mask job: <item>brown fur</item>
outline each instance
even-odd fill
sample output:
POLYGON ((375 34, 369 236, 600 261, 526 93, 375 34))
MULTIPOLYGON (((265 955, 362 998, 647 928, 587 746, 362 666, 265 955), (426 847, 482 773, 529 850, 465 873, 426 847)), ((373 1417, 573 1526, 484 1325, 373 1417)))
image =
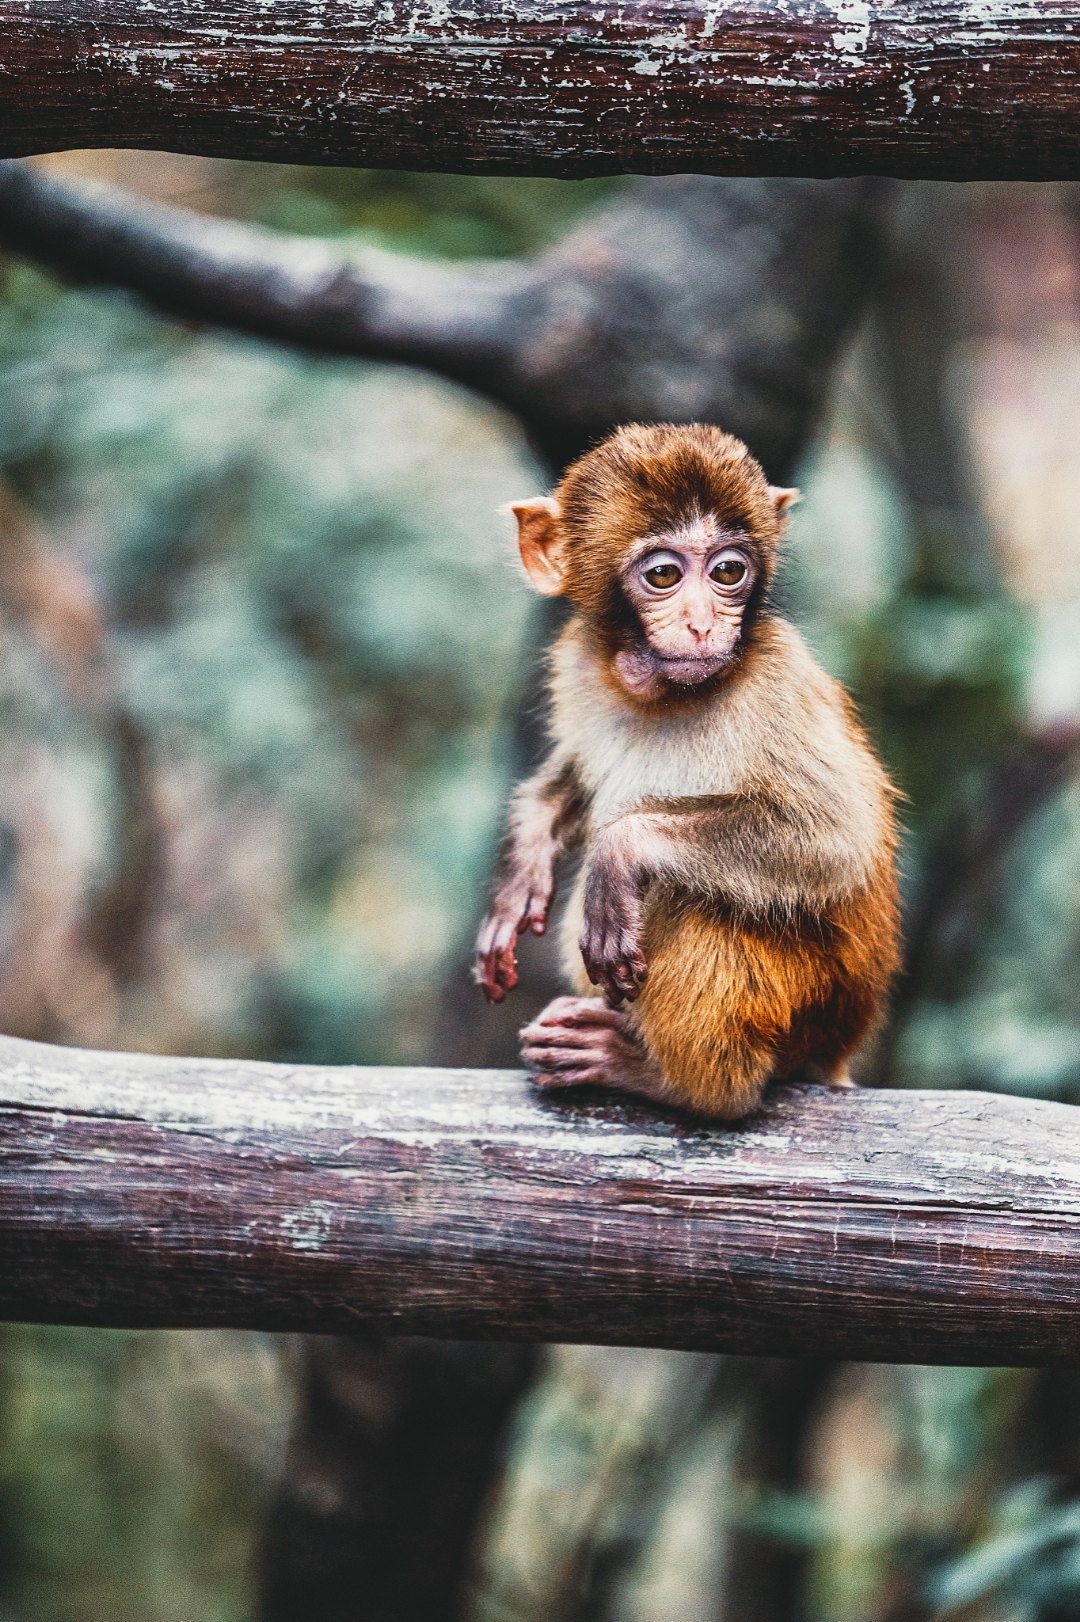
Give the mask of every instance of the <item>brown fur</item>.
POLYGON ((541 772, 518 791, 510 844, 490 917, 480 935, 478 977, 493 1001, 514 984, 513 939, 527 927, 541 932, 547 922, 553 886, 537 879, 570 844, 584 843, 583 871, 566 915, 567 972, 582 993, 589 987, 582 956, 613 1009, 625 998, 632 1005, 618 1014, 607 1011, 595 997, 559 999, 522 1033, 526 1057, 543 1086, 594 1080, 732 1119, 753 1109, 769 1076, 842 1073, 846 1060, 879 1016, 899 955, 892 790, 857 720, 850 700, 815 662, 797 632, 765 607, 785 511, 796 492, 775 491, 739 441, 711 427, 630 427, 620 431, 570 469, 554 495, 517 506, 523 558, 538 590, 567 594, 577 613, 553 652, 553 750, 541 772), (738 641, 713 672, 664 675, 671 655, 649 619, 649 601, 637 611, 644 555, 676 547, 687 572, 673 592, 677 604, 732 537, 755 569, 733 611, 720 588, 698 585, 698 605, 714 591, 738 641), (636 647, 659 673, 640 681, 620 650, 636 647))
POLYGON ((781 528, 763 471, 740 441, 710 425, 624 427, 571 466, 557 488, 559 544, 567 598, 609 648, 622 644, 616 575, 630 539, 671 529, 699 513, 718 513, 731 528, 746 531, 761 568, 763 590, 774 572, 781 528))
POLYGON ((892 872, 884 866, 874 883, 828 916, 778 923, 731 918, 714 906, 665 895, 650 911, 643 939, 649 974, 633 1012, 633 1021, 678 1099, 703 1114, 738 1119, 754 1107, 769 1076, 788 1076, 811 1064, 825 1075, 835 1074, 863 1039, 874 1020, 896 968, 897 907, 892 872))

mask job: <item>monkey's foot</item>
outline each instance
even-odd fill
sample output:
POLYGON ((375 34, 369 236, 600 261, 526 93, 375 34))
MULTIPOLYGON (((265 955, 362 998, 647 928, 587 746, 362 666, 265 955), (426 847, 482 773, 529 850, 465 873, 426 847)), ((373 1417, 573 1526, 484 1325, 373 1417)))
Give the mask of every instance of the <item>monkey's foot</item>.
POLYGON ((634 1031, 627 1012, 611 1009, 603 999, 565 996, 553 1000, 532 1023, 520 1031, 522 1057, 538 1087, 548 1089, 588 1084, 605 1086, 660 1102, 670 1102, 672 1095, 657 1066, 634 1031))

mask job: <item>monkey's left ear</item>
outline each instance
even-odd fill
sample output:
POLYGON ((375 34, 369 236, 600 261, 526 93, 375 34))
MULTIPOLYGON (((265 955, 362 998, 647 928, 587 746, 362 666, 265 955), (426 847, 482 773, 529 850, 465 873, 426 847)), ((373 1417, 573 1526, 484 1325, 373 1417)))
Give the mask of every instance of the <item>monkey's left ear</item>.
POLYGON ((787 488, 769 486, 769 494, 772 500, 777 517, 782 517, 790 507, 802 500, 801 490, 793 487, 787 488))
POLYGON ((560 511, 558 502, 550 497, 535 497, 527 500, 510 503, 507 510, 516 517, 518 525, 518 542, 521 559, 535 590, 546 596, 562 595, 565 589, 561 564, 558 522, 560 511))

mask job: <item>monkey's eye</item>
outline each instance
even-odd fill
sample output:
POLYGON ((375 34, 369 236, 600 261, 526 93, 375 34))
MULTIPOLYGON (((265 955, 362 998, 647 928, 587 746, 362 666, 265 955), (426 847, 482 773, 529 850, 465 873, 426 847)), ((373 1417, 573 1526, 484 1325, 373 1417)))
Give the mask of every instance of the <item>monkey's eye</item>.
POLYGON ((658 562, 644 572, 644 578, 648 585, 658 590, 667 590, 677 585, 682 580, 682 572, 674 562, 658 562))
POLYGON ((720 585, 729 587, 737 585, 745 579, 747 572, 747 565, 744 559, 736 553, 722 555, 717 559, 710 571, 710 579, 720 585))

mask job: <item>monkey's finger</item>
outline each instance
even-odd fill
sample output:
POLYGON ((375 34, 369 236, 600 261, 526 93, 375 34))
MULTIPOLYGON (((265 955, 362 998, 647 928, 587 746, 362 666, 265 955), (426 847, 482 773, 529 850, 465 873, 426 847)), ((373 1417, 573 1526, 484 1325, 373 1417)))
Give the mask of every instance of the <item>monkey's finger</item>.
POLYGON ((586 1065, 577 1069, 568 1071, 537 1073, 530 1078, 534 1086, 539 1090, 557 1090, 582 1085, 594 1084, 602 1081, 602 1073, 598 1066, 586 1065))
POLYGON ((478 959, 491 959, 512 949, 516 942, 517 936, 516 925, 503 915, 495 914, 488 917, 482 926, 477 940, 476 953, 478 959))
POLYGON ((477 957, 475 974, 489 1002, 501 1002, 507 992, 514 989, 518 982, 515 957, 512 948, 505 948, 501 950, 493 949, 477 957))
POLYGON ((605 971, 602 964, 598 961, 584 958, 586 972, 591 984, 599 988, 602 994, 606 996, 610 996, 610 989, 607 983, 605 971))
POLYGON ((647 972, 647 964, 641 949, 639 932, 627 928, 619 934, 617 954, 620 969, 636 978, 644 978, 647 972))
POLYGON ((572 1023, 578 1020, 595 1023, 594 1015, 603 1013, 603 1002, 598 998, 556 998, 531 1022, 535 1025, 557 1025, 562 1019, 572 1023))
POLYGON ((601 1025, 582 1025, 560 1024, 543 1026, 534 1024, 524 1027, 518 1035, 523 1046, 540 1050, 554 1049, 569 1046, 589 1047, 600 1046, 610 1040, 610 1029, 601 1025))
POLYGON ((587 1027, 542 1027, 533 1035, 527 1029, 522 1035, 521 1049, 523 1057, 532 1057, 542 1063, 556 1063, 564 1059, 567 1053, 598 1053, 607 1051, 611 1047, 612 1034, 609 1029, 599 1026, 587 1027))
POLYGON ((494 979, 504 992, 514 989, 518 983, 516 960, 512 944, 498 950, 493 954, 494 964, 494 979))
POLYGON ((546 1033, 558 1026, 571 1028, 590 1027, 620 1027, 620 1018, 598 998, 559 998, 519 1032, 519 1037, 533 1031, 546 1033))
POLYGON ((637 992, 637 980, 628 962, 621 960, 614 963, 611 970, 611 977, 617 989, 625 995, 631 995, 637 992))
POLYGON ((613 991, 608 967, 609 957, 606 938, 595 935, 591 930, 583 934, 579 945, 585 968, 591 982, 599 986, 606 992, 613 991))
POLYGON ((530 897, 522 922, 522 933, 528 927, 534 935, 542 935, 546 932, 550 900, 548 896, 535 892, 530 897))
POLYGON ((493 949, 500 954, 504 954, 508 951, 512 951, 519 935, 522 931, 520 922, 517 918, 503 917, 498 922, 493 941, 493 949))
POLYGON ((478 950, 475 955, 472 967, 472 979, 484 992, 490 998, 489 994, 494 987, 493 966, 490 959, 490 955, 478 950))
POLYGON ((626 960, 621 960, 612 969, 612 980, 619 994, 629 1002, 635 1001, 641 993, 645 975, 641 974, 634 963, 626 960))
POLYGON ((577 944, 587 970, 591 971, 602 966, 606 933, 592 921, 588 921, 582 930, 577 944))
POLYGON ((622 994, 630 1000, 634 1000, 639 994, 647 972, 642 961, 630 958, 621 960, 614 968, 613 975, 615 982, 622 994))
POLYGON ((607 1052, 607 1043, 575 1039, 575 1033, 566 1033, 566 1039, 560 1042, 544 1043, 530 1041, 523 1044, 521 1050, 523 1061, 543 1069, 561 1069, 573 1064, 594 1061, 607 1052))
POLYGON ((572 1056, 565 1064, 556 1066, 537 1064, 531 1064, 527 1067, 532 1080, 540 1085, 550 1082, 556 1082, 567 1077, 580 1077, 586 1070, 598 1075, 603 1070, 603 1061, 595 1055, 581 1053, 572 1056))
POLYGON ((561 1073, 569 1069, 575 1069, 587 1064, 600 1063, 602 1056, 587 1049, 568 1049, 564 1052, 545 1057, 534 1057, 523 1056, 523 1060, 530 1073, 561 1073))
POLYGON ((505 1000, 506 992, 499 984, 495 977, 494 972, 481 969, 476 973, 476 979, 488 1004, 496 1004, 505 1000))
POLYGON ((521 1049, 522 1057, 532 1057, 541 1062, 556 1062, 568 1052, 598 1052, 607 1048, 610 1044, 609 1033, 595 1027, 592 1031, 559 1030, 552 1036, 527 1036, 522 1040, 521 1049))
POLYGON ((635 990, 634 979, 626 973, 618 952, 609 944, 598 967, 602 976, 602 983, 606 991, 615 996, 624 996, 627 990, 635 990))

